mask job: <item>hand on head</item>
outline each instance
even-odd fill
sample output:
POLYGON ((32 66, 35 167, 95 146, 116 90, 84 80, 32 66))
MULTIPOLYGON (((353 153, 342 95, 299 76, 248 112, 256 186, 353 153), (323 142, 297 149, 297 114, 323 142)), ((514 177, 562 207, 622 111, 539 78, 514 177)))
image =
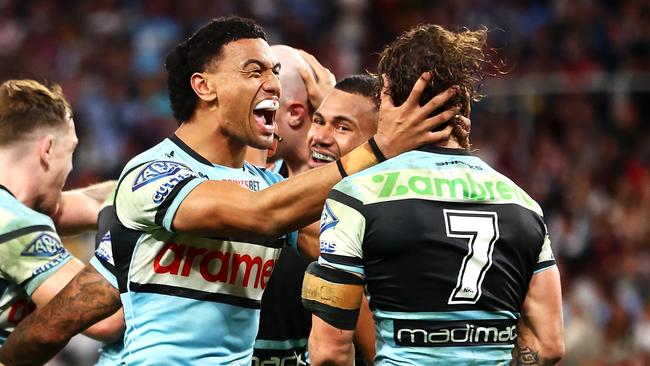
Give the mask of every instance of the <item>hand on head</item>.
POLYGON ((396 107, 390 94, 390 81, 384 74, 382 91, 380 96, 381 100, 377 133, 374 139, 385 156, 389 158, 427 144, 434 144, 448 140, 453 130, 453 124, 449 125, 440 131, 431 131, 436 127, 448 121, 460 112, 460 106, 454 106, 432 117, 428 117, 431 113, 446 103, 457 91, 457 87, 453 86, 434 97, 421 107, 418 102, 427 84, 431 78, 430 73, 426 72, 418 79, 407 99, 402 105, 396 107))
POLYGON ((300 56, 304 59, 305 63, 302 67, 299 67, 299 71, 307 89, 309 100, 314 110, 318 109, 326 96, 334 87, 336 83, 336 78, 329 70, 320 64, 314 56, 302 50, 299 50, 300 56))

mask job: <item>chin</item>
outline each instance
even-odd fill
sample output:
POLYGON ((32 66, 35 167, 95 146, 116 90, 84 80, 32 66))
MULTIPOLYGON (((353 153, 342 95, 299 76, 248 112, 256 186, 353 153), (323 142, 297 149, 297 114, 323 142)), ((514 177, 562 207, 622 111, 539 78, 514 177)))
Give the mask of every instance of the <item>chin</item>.
POLYGON ((265 150, 271 148, 273 143, 273 136, 271 136, 267 138, 266 137, 258 138, 248 144, 249 146, 257 149, 261 149, 265 150))

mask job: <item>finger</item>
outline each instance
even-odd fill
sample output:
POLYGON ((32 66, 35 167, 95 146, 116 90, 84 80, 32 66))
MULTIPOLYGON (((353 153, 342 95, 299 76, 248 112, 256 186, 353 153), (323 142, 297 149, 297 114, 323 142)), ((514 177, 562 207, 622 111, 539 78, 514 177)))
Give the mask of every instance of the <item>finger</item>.
POLYGON ((312 68, 316 76, 317 81, 324 80, 329 80, 329 75, 327 75, 332 73, 318 61, 314 56, 307 52, 303 50, 298 50, 301 56, 312 68))
POLYGON ((420 112, 424 115, 428 115, 446 103, 450 98, 456 94, 458 89, 457 86, 453 86, 440 93, 430 100, 423 106, 421 107, 420 112))
POLYGON ((442 112, 432 117, 425 119, 423 125, 427 130, 431 130, 443 124, 448 121, 452 118, 457 115, 460 109, 457 105, 453 107, 442 112))
POLYGON ((393 108, 394 104, 390 92, 390 88, 391 86, 389 78, 386 74, 382 74, 383 85, 382 86, 380 96, 380 109, 385 108, 393 108))
POLYGON ((317 83, 312 73, 308 68, 303 66, 299 66, 298 69, 300 75, 302 79, 305 84, 307 91, 308 94, 313 94, 317 89, 317 83))
POLYGON ((431 72, 424 72, 418 79, 414 85, 407 99, 404 104, 408 106, 412 106, 419 105, 419 101, 421 97, 422 93, 428 84, 431 77, 431 72))
POLYGON ((456 123, 463 131, 465 133, 469 134, 469 133, 471 129, 471 120, 468 118, 462 115, 458 115, 456 118, 456 123))
POLYGON ((450 124, 442 130, 433 132, 428 132, 422 136, 426 139, 421 143, 426 144, 433 144, 446 141, 451 137, 453 130, 453 126, 450 124))

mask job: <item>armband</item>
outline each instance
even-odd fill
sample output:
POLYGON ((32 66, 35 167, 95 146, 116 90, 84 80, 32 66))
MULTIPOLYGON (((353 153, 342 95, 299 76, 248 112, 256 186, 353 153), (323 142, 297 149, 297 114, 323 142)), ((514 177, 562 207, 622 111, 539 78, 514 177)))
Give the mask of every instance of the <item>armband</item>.
POLYGON ((353 174, 377 164, 387 159, 386 158, 377 145, 373 137, 341 158, 337 164, 340 172, 343 177, 347 175, 353 174))
POLYGON ((308 267, 304 277, 302 291, 302 302, 304 307, 329 324, 340 329, 351 330, 355 329, 364 289, 364 281, 354 274, 322 266, 313 261, 308 267))

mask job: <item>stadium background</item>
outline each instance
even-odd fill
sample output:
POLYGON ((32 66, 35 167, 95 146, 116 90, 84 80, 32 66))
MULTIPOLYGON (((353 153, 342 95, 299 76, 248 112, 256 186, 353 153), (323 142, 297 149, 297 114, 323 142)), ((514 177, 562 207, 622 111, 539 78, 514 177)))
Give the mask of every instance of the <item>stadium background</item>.
MULTIPOLYGON (((473 143, 477 153, 528 191, 544 209, 563 280, 567 354, 563 365, 650 365, 650 11, 648 0, 604 1, 574 0, 523 1, 453 0, 435 1, 359 0, 318 1, 314 0, 180 1, 158 0, 34 1, 0 0, 0 80, 23 77, 60 83, 73 106, 80 143, 75 156, 75 168, 68 182, 69 189, 116 177, 126 160, 170 134, 176 125, 170 114, 166 93, 163 63, 167 51, 213 17, 234 14, 255 18, 266 30, 272 43, 283 43, 310 51, 339 77, 375 68, 378 50, 401 32, 420 22, 437 23, 451 28, 489 26, 491 45, 499 48, 511 70, 508 75, 486 81, 483 91, 489 96, 472 110, 473 143)), ((50 365, 81 365, 91 363, 96 344, 77 337, 64 355, 50 365)), ((92 250, 91 235, 67 240, 76 253, 87 258, 92 250)))

